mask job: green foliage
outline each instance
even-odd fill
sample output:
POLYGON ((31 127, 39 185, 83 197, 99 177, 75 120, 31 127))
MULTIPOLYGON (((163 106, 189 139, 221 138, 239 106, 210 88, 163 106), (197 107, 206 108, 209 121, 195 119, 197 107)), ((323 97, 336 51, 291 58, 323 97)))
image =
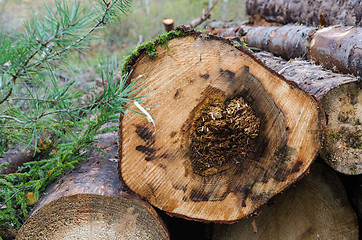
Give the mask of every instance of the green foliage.
POLYGON ((49 141, 48 145, 52 148, 50 153, 20 167, 17 172, 5 175, 0 175, 0 232, 18 229, 28 216, 31 207, 28 200, 27 194, 32 192, 37 201, 47 186, 65 172, 87 158, 87 149, 94 148, 92 144, 96 139, 97 135, 106 131, 115 131, 115 128, 101 128, 105 124, 111 122, 118 122, 119 114, 123 114, 129 104, 143 97, 132 98, 128 97, 142 87, 143 82, 135 81, 130 84, 126 84, 128 76, 119 74, 120 66, 116 59, 100 61, 101 90, 94 88, 82 90, 75 80, 62 80, 54 74, 56 70, 75 69, 70 62, 75 54, 89 47, 90 43, 98 39, 97 30, 104 28, 105 24, 119 20, 121 15, 129 12, 130 4, 128 0, 92 1, 86 6, 81 4, 79 0, 70 1, 55 0, 55 7, 46 6, 46 15, 40 18, 34 14, 32 19, 24 24, 25 32, 9 36, 1 36, 0 43, 0 155, 5 155, 9 148, 19 143, 24 147, 30 146, 34 149, 34 153, 42 150, 40 142, 49 141))

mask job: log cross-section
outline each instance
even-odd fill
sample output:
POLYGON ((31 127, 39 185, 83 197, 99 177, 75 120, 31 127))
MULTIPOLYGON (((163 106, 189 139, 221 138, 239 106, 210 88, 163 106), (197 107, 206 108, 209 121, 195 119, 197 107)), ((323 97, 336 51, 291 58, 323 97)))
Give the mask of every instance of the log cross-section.
POLYGON ((122 120, 120 126, 120 151, 119 174, 126 185, 153 205, 173 215, 195 220, 219 222, 233 222, 249 214, 272 197, 303 176, 308 170, 320 147, 320 126, 322 119, 318 104, 311 96, 264 65, 247 51, 221 38, 194 33, 188 36, 176 37, 167 43, 168 47, 156 44, 157 56, 148 56, 145 51, 134 61, 130 78, 130 83, 142 74, 146 81, 145 86, 134 96, 147 96, 146 102, 140 103, 154 119, 155 127, 146 118, 130 111, 122 120))

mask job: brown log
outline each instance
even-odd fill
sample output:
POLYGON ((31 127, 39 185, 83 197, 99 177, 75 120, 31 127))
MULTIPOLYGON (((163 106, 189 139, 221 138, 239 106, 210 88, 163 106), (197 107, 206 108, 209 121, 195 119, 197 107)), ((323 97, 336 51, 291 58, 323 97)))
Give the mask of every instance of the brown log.
POLYGON ((334 73, 328 70, 322 69, 320 67, 303 60, 287 61, 279 57, 276 57, 269 53, 261 52, 256 54, 266 65, 283 75, 285 78, 294 82, 300 87, 314 96, 320 99, 323 109, 327 116, 328 122, 323 132, 324 138, 321 155, 326 162, 334 169, 342 173, 355 175, 362 174, 362 128, 361 124, 362 120, 362 83, 358 82, 356 77, 334 73))
POLYGON ((245 41, 249 47, 259 48, 272 53, 277 56, 281 56, 286 59, 297 58, 307 58, 334 71, 359 76, 362 74, 362 40, 362 28, 338 26, 333 26, 326 28, 318 29, 314 27, 299 26, 293 25, 287 25, 280 27, 258 27, 242 26, 231 28, 225 28, 213 29, 211 33, 221 36, 234 37, 239 37, 245 32, 245 41))
POLYGON ((323 120, 317 102, 308 94, 267 67, 244 48, 236 46, 224 39, 192 32, 187 36, 179 36, 169 41, 167 49, 163 44, 156 45, 157 55, 152 57, 143 52, 130 64, 132 73, 128 81, 133 82, 141 74, 147 80, 147 84, 133 97, 148 95, 145 101, 158 106, 147 110, 154 119, 155 127, 144 117, 140 117, 131 112, 121 121, 120 132, 120 151, 119 174, 127 186, 155 206, 173 215, 204 221, 223 222, 233 222, 251 213, 270 198, 303 176, 318 152, 320 144, 320 125, 323 120))
POLYGON ((331 26, 333 27, 324 28, 317 31, 314 34, 310 44, 310 50, 308 53, 310 59, 327 68, 344 73, 351 73, 361 77, 362 73, 362 28, 338 26, 331 26))
POLYGON ((214 230, 213 239, 224 240, 240 240, 244 239, 253 240, 267 240, 322 239, 338 240, 343 239, 354 240, 358 240, 358 224, 356 214, 348 201, 345 190, 337 175, 327 167, 320 164, 314 163, 311 169, 311 173, 282 194, 272 199, 270 203, 261 207, 255 215, 231 225, 223 225, 219 224, 214 226, 214 230))
POLYGON ((164 25, 166 32, 168 32, 174 30, 174 20, 171 18, 164 18, 162 22, 164 25))
POLYGON ((0 165, 5 163, 8 164, 0 169, 0 174, 7 174, 16 172, 24 163, 32 161, 49 153, 54 144, 54 139, 48 134, 43 134, 36 140, 38 141, 33 140, 29 146, 25 146, 20 144, 17 144, 10 149, 6 152, 4 157, 0 157, 0 165), (37 144, 38 151, 37 153, 35 149, 32 145, 37 144))
POLYGON ((0 165, 6 163, 8 165, 1 168, 0 169, 0 174, 7 174, 15 172, 19 169, 17 168, 21 166, 25 163, 34 160, 36 156, 35 150, 31 147, 28 147, 24 148, 24 146, 18 144, 8 151, 4 157, 0 158, 0 165))
POLYGON ((125 187, 119 180, 117 173, 117 154, 118 150, 117 135, 113 134, 104 134, 96 145, 106 152, 107 156, 94 150, 90 151, 90 158, 83 163, 77 168, 62 177, 49 187, 36 205, 32 213, 19 231, 16 239, 130 239, 169 239, 168 234, 162 222, 150 205, 135 196, 125 192, 125 187))
POLYGON ((322 24, 333 25, 337 25, 341 24, 343 25, 362 26, 361 17, 362 19, 362 5, 361 1, 345 0, 302 1, 285 0, 245 0, 247 14, 252 15, 259 14, 268 17, 281 18, 288 23, 298 23, 306 25, 318 26, 322 24), (324 22, 319 20, 324 19, 324 22))

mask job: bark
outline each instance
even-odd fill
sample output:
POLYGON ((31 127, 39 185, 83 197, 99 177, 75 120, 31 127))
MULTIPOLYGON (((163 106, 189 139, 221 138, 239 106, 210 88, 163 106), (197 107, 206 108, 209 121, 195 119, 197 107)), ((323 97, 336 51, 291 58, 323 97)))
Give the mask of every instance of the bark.
POLYGON ((280 73, 287 79, 296 83, 303 89, 319 99, 328 120, 323 132, 324 140, 321 155, 326 162, 333 168, 339 172, 353 175, 362 174, 362 128, 361 124, 362 120, 362 83, 358 82, 357 78, 352 76, 339 74, 326 70, 320 68, 320 67, 303 60, 287 61, 279 57, 276 57, 269 53, 261 52, 256 54, 267 66, 280 73))
POLYGON ((7 174, 12 173, 17 171, 18 167, 22 166, 25 163, 34 160, 36 156, 35 155, 34 149, 32 147, 28 147, 24 149, 24 146, 18 145, 15 146, 9 150, 3 158, 0 158, 0 165, 6 163, 9 165, 0 168, 0 174, 7 174))
POLYGON ((309 58, 317 63, 322 65, 327 68, 344 73, 351 73, 361 77, 362 73, 362 28, 348 27, 338 26, 334 26, 318 30, 314 35, 310 45, 309 58))
POLYGON ((117 155, 118 147, 116 134, 104 134, 96 145, 109 154, 106 156, 94 150, 90 151, 90 158, 78 167, 62 177, 49 187, 36 205, 31 215, 19 231, 16 239, 158 239, 169 239, 168 235, 161 220, 150 206, 137 197, 125 192, 125 187, 119 180, 117 173, 117 155))
POLYGON ((17 144, 7 151, 4 157, 0 157, 0 165, 5 163, 9 164, 0 169, 0 174, 8 174, 16 172, 24 163, 29 162, 48 154, 52 147, 55 140, 48 134, 42 134, 37 141, 37 148, 39 149, 39 153, 31 145, 33 145, 36 144, 34 140, 28 148, 23 145, 17 144))
POLYGON ((359 76, 362 74, 362 28, 338 26, 334 26, 326 28, 318 29, 314 27, 299 26, 293 25, 286 25, 281 27, 259 27, 241 26, 233 28, 226 28, 212 29, 211 33, 217 35, 231 37, 239 37, 245 34, 245 40, 249 47, 253 47, 268 51, 278 56, 281 56, 286 59, 295 58, 307 58, 334 71, 359 76))
POLYGON ((309 1, 278 0, 245 0, 247 14, 252 15, 259 14, 268 17, 282 17, 286 23, 298 23, 306 25, 319 26, 321 18, 324 18, 326 25, 337 25, 341 24, 343 25, 362 26, 361 17, 362 19, 362 5, 361 1, 347 0, 348 1, 337 0, 309 1))
POLYGON ((249 52, 221 38, 192 32, 169 40, 167 48, 162 44, 156 46, 158 54, 152 58, 144 52, 132 62, 130 83, 143 74, 148 84, 134 95, 143 96, 148 94, 146 101, 158 106, 147 110, 154 119, 155 127, 144 117, 136 117, 132 112, 121 121, 120 132, 119 174, 127 186, 155 206, 173 215, 209 222, 232 222, 242 218, 251 213, 270 198, 304 175, 319 150, 320 138, 319 130, 323 117, 315 100, 296 86, 265 66, 249 52))
POLYGON ((268 204, 263 206, 256 215, 232 225, 215 225, 213 239, 224 240, 239 240, 244 239, 253 240, 260 239, 267 240, 314 239, 341 239, 358 240, 358 225, 356 215, 348 201, 345 190, 337 175, 327 167, 321 164, 314 164, 311 169, 311 173, 309 174, 294 186, 275 198, 268 204))

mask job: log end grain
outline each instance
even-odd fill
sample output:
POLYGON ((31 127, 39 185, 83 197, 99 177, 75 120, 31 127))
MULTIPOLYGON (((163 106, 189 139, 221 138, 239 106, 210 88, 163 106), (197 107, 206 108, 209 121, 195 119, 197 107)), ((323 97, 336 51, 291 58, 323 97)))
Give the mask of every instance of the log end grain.
MULTIPOLYGON (((48 187, 35 206, 31 214, 18 233, 17 239, 36 239, 40 240, 51 239, 110 239, 151 239, 164 240, 169 239, 168 233, 162 221, 152 207, 137 196, 125 192, 125 187, 120 181, 117 174, 117 164, 115 160, 118 154, 117 133, 105 133, 100 135, 96 142, 95 146, 104 151, 108 155, 92 149, 87 152, 91 156, 80 165, 65 174, 48 187)), ((112 126, 112 122, 105 126, 112 126)))
POLYGON ((144 205, 140 202, 136 202, 130 199, 90 194, 78 194, 60 198, 44 206, 33 214, 27 221, 25 225, 20 229, 16 239, 22 240, 49 239, 57 239, 61 240, 76 239, 140 239, 168 239, 168 236, 164 229, 158 223, 159 219, 144 205))
POLYGON ((322 156, 331 167, 340 172, 346 174, 357 175, 362 173, 362 100, 362 84, 357 82, 352 82, 350 83, 344 84, 329 91, 322 99, 322 104, 323 108, 326 112, 328 118, 328 122, 324 134, 325 137, 322 150, 322 156))
POLYGON ((303 176, 318 152, 320 144, 320 113, 318 103, 307 94, 266 67, 246 50, 235 47, 228 41, 215 37, 192 34, 169 40, 167 48, 162 45, 156 47, 158 55, 152 57, 143 52, 132 67, 131 82, 141 75, 147 80, 147 86, 136 92, 135 97, 147 95, 143 105, 154 119, 155 128, 146 118, 130 112, 128 117, 123 118, 120 128, 120 152, 119 173, 121 178, 128 187, 155 206, 171 214, 201 221, 226 222, 233 222, 251 213, 270 198, 303 176), (157 104, 149 109, 147 103, 157 104))

